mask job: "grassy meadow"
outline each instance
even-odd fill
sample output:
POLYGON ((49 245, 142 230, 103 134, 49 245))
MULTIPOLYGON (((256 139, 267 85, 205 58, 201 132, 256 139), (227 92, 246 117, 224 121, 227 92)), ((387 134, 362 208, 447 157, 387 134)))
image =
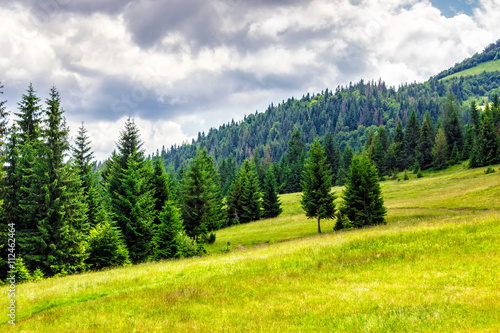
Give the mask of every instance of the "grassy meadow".
MULTIPOLYGON (((150 263, 17 285, 17 320, 14 328, 7 324, 7 315, 1 316, 0 332, 281 332, 500 332, 500 170, 486 176, 483 168, 468 171, 459 165, 441 172, 424 172, 424 178, 405 181, 388 180, 382 183, 383 193, 388 210, 387 225, 349 231, 332 232, 334 221, 322 221, 323 234, 318 235, 315 221, 305 217, 300 208, 300 194, 282 195, 284 211, 280 217, 228 228, 217 232, 217 238, 205 257, 150 263)), ((1 306, 7 314, 7 288, 2 286, 1 306)), ((334 188, 338 196, 342 189, 334 188)))
POLYGON ((476 75, 481 74, 484 72, 487 72, 500 71, 500 60, 494 60, 483 63, 482 63, 472 68, 467 69, 453 74, 445 77, 440 80, 446 80, 454 78, 459 78, 463 76, 472 76, 476 75))

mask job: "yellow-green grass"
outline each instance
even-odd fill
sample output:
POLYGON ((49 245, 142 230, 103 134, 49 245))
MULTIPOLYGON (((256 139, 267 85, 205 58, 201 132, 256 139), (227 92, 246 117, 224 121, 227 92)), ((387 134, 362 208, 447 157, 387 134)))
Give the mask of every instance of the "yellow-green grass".
POLYGON ((2 288, 1 307, 5 312, 0 325, 0 331, 39 332, 183 332, 200 331, 213 332, 280 331, 343 332, 500 332, 500 280, 500 171, 485 176, 484 169, 466 170, 460 165, 449 170, 438 172, 424 172, 424 178, 405 181, 385 181, 382 186, 388 212, 386 225, 345 232, 332 232, 333 222, 323 222, 325 234, 312 236, 316 231, 316 221, 306 219, 297 207, 300 200, 300 194, 283 195, 284 213, 280 217, 218 231, 216 242, 205 257, 152 263, 17 285, 17 322, 15 328, 6 324, 7 302, 6 287, 2 288), (228 241, 232 242, 230 253, 221 253, 228 241), (267 240, 272 244, 256 245, 267 240))
POLYGON ((472 68, 467 69, 442 78, 441 80, 446 80, 454 78, 458 78, 464 76, 472 76, 481 74, 484 72, 489 72, 500 71, 500 60, 494 60, 483 63, 482 63, 472 68))

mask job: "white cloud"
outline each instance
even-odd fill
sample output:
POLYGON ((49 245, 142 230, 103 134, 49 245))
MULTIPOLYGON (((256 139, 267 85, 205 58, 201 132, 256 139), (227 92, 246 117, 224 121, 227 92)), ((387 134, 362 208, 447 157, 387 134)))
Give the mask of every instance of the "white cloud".
POLYGON ((156 2, 147 0, 122 5, 116 0, 110 0, 100 7, 97 2, 90 7, 104 9, 84 12, 81 6, 69 1, 44 13, 30 11, 21 5, 0 8, 0 39, 2 46, 0 57, 0 78, 12 109, 29 82, 33 82, 37 90, 44 92, 53 84, 59 87, 71 126, 75 134, 81 120, 85 121, 99 158, 105 158, 111 153, 127 115, 133 115, 140 127, 148 152, 190 139, 192 135, 258 110, 262 111, 272 102, 277 103, 292 96, 298 97, 307 92, 316 92, 352 81, 381 78, 394 85, 408 81, 422 81, 481 50, 500 36, 500 4, 498 0, 481 0, 482 8, 474 10, 474 16, 460 15, 447 19, 427 0, 344 0, 330 1, 324 0, 279 4, 259 1, 249 2, 231 0, 214 2, 178 1, 169 5, 184 18, 171 17, 171 21, 157 19, 167 11, 156 2), (147 46, 137 42, 140 37, 148 39, 147 46), (199 14, 190 9, 200 7, 199 14))

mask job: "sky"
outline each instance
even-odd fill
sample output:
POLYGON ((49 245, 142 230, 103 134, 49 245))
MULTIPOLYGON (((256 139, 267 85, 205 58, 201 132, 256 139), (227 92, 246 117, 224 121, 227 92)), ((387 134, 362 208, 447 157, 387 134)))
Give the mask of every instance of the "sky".
POLYGON ((44 101, 53 85, 59 90, 72 140, 83 121, 88 131, 96 159, 103 160, 111 155, 127 117, 131 116, 139 127, 146 153, 191 141, 198 133, 234 120, 241 120, 246 114, 265 111, 268 105, 309 93, 316 93, 352 82, 382 79, 393 87, 406 82, 421 82, 482 50, 500 38, 500 0, 320 0, 316 1, 216 0, 0 0, 0 79, 9 111, 17 113, 17 104, 30 83, 44 101))

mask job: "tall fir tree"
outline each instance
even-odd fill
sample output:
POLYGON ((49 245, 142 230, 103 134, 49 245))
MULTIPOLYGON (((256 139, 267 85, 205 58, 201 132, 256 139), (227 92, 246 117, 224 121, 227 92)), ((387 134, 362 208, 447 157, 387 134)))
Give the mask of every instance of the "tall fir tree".
POLYGON ((109 198, 109 212, 114 225, 118 227, 122 234, 132 262, 136 263, 146 260, 151 251, 152 227, 154 216, 154 203, 153 191, 149 182, 153 178, 146 163, 137 125, 130 118, 126 121, 124 130, 120 134, 120 138, 117 146, 118 150, 113 156, 106 177, 106 191, 109 198))
POLYGON ((337 179, 337 174, 340 167, 341 157, 339 149, 335 146, 332 134, 328 132, 325 137, 325 143, 324 145, 326 158, 326 162, 329 166, 330 172, 332 176, 332 182, 334 185, 337 179))
POLYGON ((266 175, 264 181, 262 206, 263 210, 262 217, 265 218, 271 218, 276 217, 281 214, 282 210, 281 203, 278 194, 278 190, 276 180, 274 174, 274 164, 269 164, 266 171, 266 175))
POLYGON ((68 137, 69 130, 65 122, 64 111, 60 105, 60 97, 56 88, 52 87, 48 98, 46 102, 44 134, 46 141, 43 150, 45 160, 43 164, 44 169, 40 170, 41 160, 37 164, 35 175, 44 180, 42 187, 44 218, 38 221, 39 236, 34 239, 35 249, 39 249, 37 264, 48 275, 73 273, 85 270, 86 266, 84 262, 87 257, 85 250, 86 235, 88 231, 88 227, 86 214, 87 208, 82 197, 81 183, 77 173, 69 162, 65 161, 70 148, 68 137))
POLYGON ((470 111, 469 111, 471 121, 476 137, 479 132, 480 122, 480 113, 475 101, 473 100, 470 105, 470 111))
POLYGON ((250 161, 246 160, 242 165, 242 169, 245 173, 243 187, 241 197, 241 204, 242 210, 240 215, 241 217, 241 222, 245 222, 243 223, 259 220, 261 216, 261 207, 262 195, 255 166, 250 161))
POLYGON ((432 149, 434 145, 434 135, 429 112, 426 112, 422 125, 420 129, 420 135, 417 148, 417 158, 419 165, 421 169, 425 170, 432 167, 433 162, 432 149))
POLYGON ((162 156, 156 156, 154 163, 153 179, 152 181, 153 195, 155 203, 155 217, 153 223, 155 229, 160 225, 160 215, 164 210, 163 208, 167 201, 177 202, 176 198, 174 194, 173 181, 170 175, 166 173, 163 162, 162 156))
POLYGON ((420 134, 420 131, 416 114, 413 109, 408 122, 405 132, 405 147, 406 159, 405 168, 412 166, 416 159, 416 151, 420 134))
MULTIPOLYGON (((351 166, 346 180, 345 187, 342 196, 344 202, 340 209, 341 215, 348 218, 352 222, 355 227, 360 227, 385 223, 386 210, 384 206, 384 202, 378 180, 376 168, 371 161, 366 155, 357 155, 353 157, 351 166)), ((343 229, 345 226, 337 222, 336 229, 343 229)))
POLYGON ((305 146, 302 140, 300 131, 297 128, 292 134, 291 138, 288 142, 288 148, 286 152, 286 159, 290 172, 288 175, 286 182, 286 193, 301 192, 301 187, 302 173, 304 168, 305 154, 305 146))
POLYGON ((179 245, 176 240, 178 236, 184 232, 183 224, 181 214, 174 200, 166 200, 162 210, 158 217, 158 225, 153 238, 153 251, 152 260, 158 260, 168 258, 180 257, 179 249, 179 245))
POLYGON ((463 144, 464 142, 462 129, 459 118, 459 110, 458 103, 454 95, 450 92, 447 102, 445 105, 444 128, 447 143, 449 147, 453 147, 456 144, 459 152, 463 149, 463 144))
POLYGON ((444 169, 448 165, 449 155, 448 144, 446 138, 445 132, 443 128, 439 128, 435 138, 435 142, 433 150, 434 164, 434 168, 438 170, 444 169))
POLYGON ((311 146, 308 158, 306 162, 302 184, 302 192, 301 205, 305 213, 308 218, 317 218, 317 223, 318 233, 321 233, 321 219, 330 219, 334 217, 336 209, 334 203, 335 197, 331 190, 331 177, 329 167, 326 163, 326 158, 323 147, 316 138, 311 146))
POLYGON ((405 143, 405 139, 404 135, 403 128, 401 121, 398 121, 395 131, 394 141, 393 143, 393 147, 395 159, 395 165, 397 169, 397 170, 402 171, 401 170, 405 169, 406 165, 405 143))
POLYGON ((220 184, 218 178, 214 178, 215 168, 212 160, 205 149, 197 151, 196 155, 189 166, 183 178, 181 186, 181 207, 185 230, 188 236, 196 240, 205 235, 211 230, 217 230, 224 222, 224 213, 222 203, 222 198, 220 192, 220 184))
POLYGON ((471 164, 477 164, 477 166, 485 166, 495 164, 500 162, 500 139, 499 134, 494 124, 493 114, 490 108, 486 108, 482 118, 478 135, 474 149, 476 153, 477 162, 471 164))
POLYGON ((100 188, 97 183, 97 177, 93 170, 95 163, 93 160, 93 154, 89 137, 87 135, 87 131, 82 121, 82 124, 78 131, 78 133, 72 150, 73 152, 72 156, 76 169, 81 181, 81 186, 83 193, 84 202, 87 206, 87 218, 89 227, 93 227, 99 223, 108 221, 107 213, 103 203, 103 195, 100 188))

